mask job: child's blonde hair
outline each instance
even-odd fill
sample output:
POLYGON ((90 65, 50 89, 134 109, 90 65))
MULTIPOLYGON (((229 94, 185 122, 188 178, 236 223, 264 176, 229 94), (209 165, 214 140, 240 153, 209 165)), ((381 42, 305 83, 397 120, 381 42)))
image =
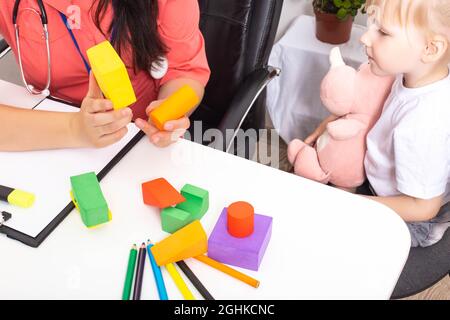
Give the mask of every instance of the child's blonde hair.
POLYGON ((383 23, 388 22, 394 23, 406 28, 408 26, 413 25, 421 29, 429 35, 434 35, 439 34, 444 36, 450 40, 450 0, 368 0, 366 4, 366 9, 369 16, 369 21, 378 21, 383 23))

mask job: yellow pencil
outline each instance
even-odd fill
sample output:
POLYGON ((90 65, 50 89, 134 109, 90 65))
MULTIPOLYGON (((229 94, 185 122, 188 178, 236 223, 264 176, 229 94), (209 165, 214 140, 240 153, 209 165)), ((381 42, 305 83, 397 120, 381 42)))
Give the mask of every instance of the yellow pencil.
POLYGON ((174 265, 175 264, 170 263, 165 266, 176 285, 182 294, 185 300, 195 300, 195 298, 189 289, 179 273, 174 265))

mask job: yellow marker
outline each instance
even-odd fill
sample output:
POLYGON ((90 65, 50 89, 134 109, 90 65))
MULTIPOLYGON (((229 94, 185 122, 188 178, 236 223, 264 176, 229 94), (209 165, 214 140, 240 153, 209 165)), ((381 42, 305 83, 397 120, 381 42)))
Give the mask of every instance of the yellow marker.
POLYGON ((11 188, 3 186, 0 185, 0 200, 6 201, 12 205, 14 205, 20 207, 27 208, 31 207, 34 203, 35 199, 35 195, 31 193, 22 190, 16 189, 11 188))
POLYGON ((183 296, 185 300, 195 300, 195 298, 189 289, 181 276, 174 265, 170 263, 166 265, 166 269, 167 269, 174 282, 180 291, 183 296))
POLYGON ((136 102, 136 97, 125 65, 109 41, 105 41, 87 50, 87 55, 95 78, 105 97, 113 102, 114 108, 116 110, 125 108, 136 102))
POLYGON ((180 119, 187 114, 201 102, 195 91, 188 84, 182 87, 168 98, 159 106, 151 112, 150 117, 152 121, 159 130, 164 131, 164 125, 167 121, 176 120, 180 119))

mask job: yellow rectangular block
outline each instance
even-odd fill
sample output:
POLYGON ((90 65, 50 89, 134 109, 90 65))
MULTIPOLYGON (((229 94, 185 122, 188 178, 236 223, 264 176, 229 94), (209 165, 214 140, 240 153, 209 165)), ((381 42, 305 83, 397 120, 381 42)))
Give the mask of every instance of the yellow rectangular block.
POLYGON ((105 97, 113 102, 114 108, 116 110, 125 108, 136 102, 136 97, 125 65, 109 41, 105 41, 87 50, 87 54, 91 67, 93 73, 105 97))
POLYGON ((195 220, 195 221, 176 232, 162 241, 154 245, 151 249, 153 255, 158 266, 161 266, 180 261, 189 258, 201 255, 207 253, 207 236, 199 220, 195 220))
POLYGON ((157 128, 162 131, 164 130, 164 125, 167 121, 180 119, 188 113, 200 103, 200 100, 193 88, 188 85, 182 87, 168 98, 159 106, 150 113, 150 118, 157 128))

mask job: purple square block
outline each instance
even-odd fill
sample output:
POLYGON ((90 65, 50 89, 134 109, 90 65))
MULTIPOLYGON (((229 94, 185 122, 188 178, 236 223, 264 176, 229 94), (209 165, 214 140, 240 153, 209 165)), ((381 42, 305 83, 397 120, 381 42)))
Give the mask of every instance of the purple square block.
POLYGON ((248 269, 256 271, 258 270, 267 247, 270 240, 272 229, 272 218, 264 215, 255 214, 255 221, 253 234, 245 238, 237 238, 229 234, 227 228, 227 208, 224 208, 208 240, 208 256, 213 259, 223 263, 248 269))

